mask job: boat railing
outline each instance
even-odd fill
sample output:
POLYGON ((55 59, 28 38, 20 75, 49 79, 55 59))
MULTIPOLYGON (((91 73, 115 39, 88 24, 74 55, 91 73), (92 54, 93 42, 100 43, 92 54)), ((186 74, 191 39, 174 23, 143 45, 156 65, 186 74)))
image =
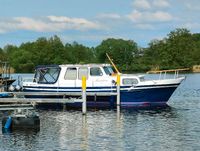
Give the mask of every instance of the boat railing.
POLYGON ((177 69, 163 70, 152 71, 148 71, 147 74, 158 74, 159 72, 159 80, 166 79, 167 72, 168 73, 174 72, 174 79, 178 78, 179 76, 179 72, 182 71, 188 71, 191 69, 189 68, 185 68, 181 69, 177 69))
POLYGON ((38 80, 35 78, 24 78, 23 77, 22 82, 36 82, 38 80))

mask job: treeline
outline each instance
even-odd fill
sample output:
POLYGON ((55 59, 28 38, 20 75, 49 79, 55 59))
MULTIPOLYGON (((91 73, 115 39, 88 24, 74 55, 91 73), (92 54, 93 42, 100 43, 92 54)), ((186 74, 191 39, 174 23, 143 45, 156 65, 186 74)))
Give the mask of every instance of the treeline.
POLYGON ((127 40, 110 38, 102 41, 98 46, 94 47, 87 47, 83 45, 76 42, 63 44, 59 37, 55 36, 48 39, 43 37, 36 40, 37 41, 22 43, 19 47, 12 45, 8 45, 1 49, 0 47, 0 60, 10 62, 10 64, 15 70, 15 72, 33 72, 35 66, 39 65, 52 64, 73 64, 96 63, 109 63, 109 62, 106 56, 107 52, 121 71, 133 71, 138 72, 150 70, 155 69, 169 69, 191 67, 196 64, 200 64, 200 33, 193 34, 188 30, 184 28, 180 28, 170 32, 164 39, 160 40, 154 40, 150 42, 147 48, 142 48, 137 45, 137 43, 132 40, 127 40))

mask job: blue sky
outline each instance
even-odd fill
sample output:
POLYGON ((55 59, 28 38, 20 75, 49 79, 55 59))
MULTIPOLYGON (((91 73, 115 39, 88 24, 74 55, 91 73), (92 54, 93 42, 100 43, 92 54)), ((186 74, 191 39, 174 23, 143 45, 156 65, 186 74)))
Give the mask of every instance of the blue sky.
POLYGON ((103 40, 109 38, 116 38, 131 39, 138 43, 139 46, 146 47, 151 40, 156 39, 161 39, 167 36, 168 33, 176 28, 188 28, 192 33, 196 33, 200 32, 200 0, 0 0, 0 47, 3 47, 8 44, 19 45, 23 42, 34 41, 40 37, 50 37, 54 35, 58 35, 64 43, 76 41, 87 46, 96 46, 103 40))

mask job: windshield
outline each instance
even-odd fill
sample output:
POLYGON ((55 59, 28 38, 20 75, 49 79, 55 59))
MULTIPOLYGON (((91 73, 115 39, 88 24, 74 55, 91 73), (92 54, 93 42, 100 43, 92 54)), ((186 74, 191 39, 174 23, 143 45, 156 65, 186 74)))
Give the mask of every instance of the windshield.
POLYGON ((104 66, 103 68, 106 74, 108 75, 112 75, 114 72, 111 66, 104 66))
POLYGON ((56 82, 58 78, 60 72, 60 68, 58 67, 46 67, 48 68, 43 67, 45 68, 38 68, 36 69, 35 78, 34 77, 35 81, 34 82, 49 84, 52 84, 56 82))
POLYGON ((141 77, 139 78, 141 82, 145 81, 145 78, 143 77, 141 77))

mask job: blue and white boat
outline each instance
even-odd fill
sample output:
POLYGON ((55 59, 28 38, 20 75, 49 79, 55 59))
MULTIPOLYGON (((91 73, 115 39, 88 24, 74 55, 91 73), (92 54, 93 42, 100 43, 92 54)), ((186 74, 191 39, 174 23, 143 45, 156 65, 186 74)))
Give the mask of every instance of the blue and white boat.
MULTIPOLYGON (((65 65, 46 65, 36 66, 34 78, 30 81, 23 81, 23 92, 45 92, 52 93, 52 95, 40 95, 43 93, 36 95, 29 95, 26 97, 35 97, 46 98, 44 97, 56 98, 61 97, 59 98, 73 97, 73 92, 82 92, 82 77, 85 76, 87 80, 86 79, 87 87, 86 92, 88 93, 92 92, 101 93, 106 93, 110 92, 110 94, 115 93, 117 88, 116 83, 116 74, 113 70, 111 64, 88 64, 84 65, 76 64, 69 64, 65 65), (63 92, 67 92, 67 97, 63 92), (59 93, 63 95, 53 95, 59 93), (71 91, 71 95, 69 95, 71 91)), ((161 106, 165 105, 173 93, 185 78, 186 77, 179 77, 177 73, 173 78, 168 79, 164 78, 156 80, 145 80, 145 77, 142 75, 126 74, 120 74, 120 105, 123 107, 153 106, 161 106)), ((116 105, 116 95, 110 95, 106 96, 103 95, 99 96, 87 96, 87 107, 108 107, 116 105)), ((70 103, 66 105, 72 106, 81 107, 81 103, 70 103)))

